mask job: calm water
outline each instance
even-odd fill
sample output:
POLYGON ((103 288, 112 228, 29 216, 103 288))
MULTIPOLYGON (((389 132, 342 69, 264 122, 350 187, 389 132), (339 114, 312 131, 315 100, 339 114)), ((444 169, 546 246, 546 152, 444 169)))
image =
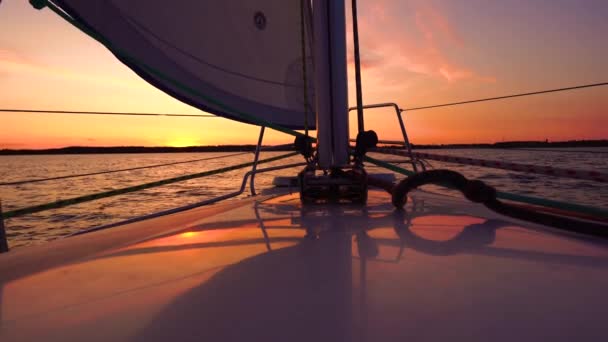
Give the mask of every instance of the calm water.
MULTIPOLYGON (((240 185, 245 168, 220 175, 186 181, 68 207, 10 219, 5 222, 11 248, 40 243, 83 229, 183 205, 235 191, 240 185)), ((250 161, 253 154, 246 154, 223 159, 217 159, 164 167, 12 186, 0 186, 0 196, 4 212, 20 208, 112 189, 125 187, 250 161)), ((53 156, 0 156, 0 182, 68 175, 224 156, 231 153, 178 153, 172 154, 57 155, 53 156)), ((430 161, 434 168, 450 168, 463 173, 468 177, 480 179, 502 190, 608 208, 608 186, 602 183, 549 177, 450 164, 430 161)), ((557 166, 567 168, 592 169, 608 173, 608 148, 586 148, 570 152, 458 149, 460 150, 426 150, 433 153, 557 166)), ((256 177, 257 189, 269 187, 275 175, 295 175, 297 171, 292 169, 261 174, 256 177)), ((299 156, 264 165, 270 166, 302 161, 299 156)), ((400 160, 400 157, 373 155, 388 160, 400 160)), ((262 158, 274 156, 284 152, 263 153, 262 158)), ((369 172, 387 172, 376 168, 370 168, 369 172)))

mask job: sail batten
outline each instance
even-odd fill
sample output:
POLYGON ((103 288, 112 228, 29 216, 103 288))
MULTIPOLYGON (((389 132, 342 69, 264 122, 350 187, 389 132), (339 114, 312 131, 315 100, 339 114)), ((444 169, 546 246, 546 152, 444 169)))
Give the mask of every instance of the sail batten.
MULTIPOLYGON (((225 107, 252 114, 263 121, 294 129, 303 129, 305 120, 304 93, 308 94, 308 103, 313 103, 314 90, 311 82, 307 82, 308 89, 304 89, 305 79, 312 79, 313 70, 311 52, 311 29, 309 23, 301 23, 301 0, 255 0, 249 1, 227 0, 196 1, 178 0, 172 2, 147 0, 56 0, 56 4, 75 20, 97 32, 112 43, 112 52, 124 63, 148 82, 176 98, 191 105, 214 114, 245 122, 251 122, 233 112, 225 111, 225 107), (209 101, 184 91, 184 87, 194 89, 215 101, 209 101), (160 77, 148 69, 155 69, 165 77, 160 77), (182 87, 178 87, 166 78, 178 81, 182 87), (116 51, 125 51, 130 58, 126 58, 116 51), (302 29, 307 39, 302 40, 302 29), (214 102, 220 102, 226 106, 219 106, 214 102), (308 75, 304 77, 303 70, 307 70, 308 75), (302 51, 308 51, 304 59, 302 51)), ((313 112, 308 114, 308 123, 315 123, 313 112)), ((309 8, 304 5, 305 18, 310 19, 309 8)))

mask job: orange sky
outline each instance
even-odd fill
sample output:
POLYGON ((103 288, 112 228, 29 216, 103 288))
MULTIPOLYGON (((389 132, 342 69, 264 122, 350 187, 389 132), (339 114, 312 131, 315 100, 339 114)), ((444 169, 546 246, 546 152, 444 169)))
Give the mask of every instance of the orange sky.
MULTIPOLYGON (((608 81, 608 45, 603 34, 608 31, 608 2, 593 0, 569 1, 565 0, 503 1, 468 0, 464 2, 440 1, 359 0, 364 103, 395 101, 405 108, 552 88, 608 81)), ((198 110, 176 101, 140 79, 103 47, 47 10, 36 11, 24 0, 4 0, 0 5, 0 108, 13 108, 104 111, 124 111, 201 114, 198 110)), ((608 139, 608 87, 603 87, 541 96, 406 113, 406 124, 413 143, 471 143, 507 140, 525 140, 608 139)), ((218 118, 115 117, 0 113, 0 148, 43 148, 76 145, 107 146, 112 145, 181 146, 190 145, 255 143, 259 128, 218 118)), ((382 139, 397 139, 401 135, 394 114, 387 110, 366 111, 366 129, 376 129, 382 139)), ((265 142, 270 144, 291 142, 292 138, 279 133, 268 133, 265 142)), ((350 103, 354 105, 354 83, 350 67, 350 103)), ((354 133, 356 121, 352 115, 351 128, 354 133)))

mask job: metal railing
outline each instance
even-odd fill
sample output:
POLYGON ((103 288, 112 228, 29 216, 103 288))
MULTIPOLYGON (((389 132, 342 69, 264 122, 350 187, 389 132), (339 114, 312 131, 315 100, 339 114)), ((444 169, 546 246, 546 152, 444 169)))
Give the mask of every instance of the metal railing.
MULTIPOLYGON (((289 168, 301 166, 305 166, 306 162, 301 162, 299 163, 295 163, 272 167, 271 167, 248 171, 244 176, 240 187, 237 191, 195 203, 167 210, 141 216, 117 222, 80 231, 67 235, 68 236, 73 236, 106 229, 154 218, 176 213, 215 203, 231 198, 237 197, 245 192, 246 187, 249 177, 259 173, 274 171, 289 168)), ((255 196, 255 191, 252 187, 252 195, 255 196)))
POLYGON ((201 173, 173 178, 145 184, 138 186, 115 190, 97 194, 93 194, 32 207, 19 209, 4 213, 3 214, 0 202, 0 253, 9 251, 4 222, 4 219, 47 210, 54 209, 95 200, 106 197, 110 197, 122 194, 128 192, 136 191, 168 184, 169 183, 220 173, 227 172, 244 166, 251 165, 251 170, 247 172, 244 176, 239 190, 223 195, 184 206, 141 216, 106 225, 90 228, 66 236, 72 236, 119 226, 126 224, 171 214, 214 203, 241 195, 245 192, 248 179, 250 191, 252 196, 256 196, 255 183, 255 174, 307 165, 304 162, 294 163, 278 166, 259 169, 257 167, 259 163, 277 160, 283 158, 296 155, 296 153, 292 153, 277 157, 261 160, 259 158, 264 137, 265 127, 261 127, 256 147, 253 162, 201 173))
POLYGON ((0 200, 0 253, 8 252, 9 251, 8 242, 5 229, 3 217, 2 219, 2 204, 0 200))
MULTIPOLYGON (((416 173, 418 170, 414 156, 412 153, 410 144, 403 119, 401 113, 405 111, 399 107, 396 103, 390 102, 388 103, 384 103, 364 105, 363 104, 362 109, 366 109, 385 108, 390 107, 394 108, 400 127, 403 138, 403 142, 407 148, 413 169, 416 173)), ((350 107, 349 112, 354 111, 352 110, 357 110, 357 107, 350 107)))

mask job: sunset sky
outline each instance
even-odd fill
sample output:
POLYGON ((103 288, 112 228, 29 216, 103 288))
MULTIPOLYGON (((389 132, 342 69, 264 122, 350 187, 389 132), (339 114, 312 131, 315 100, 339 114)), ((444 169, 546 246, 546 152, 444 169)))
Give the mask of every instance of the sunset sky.
MULTIPOLYGON (((608 0, 359 0, 360 33, 363 67, 363 91, 365 103, 394 102, 405 108, 608 81, 608 0)), ((0 108, 204 114, 149 86, 102 46, 47 9, 37 11, 25 0, 2 0, 0 4, 0 108)), ((406 113, 406 124, 411 141, 419 144, 438 143, 475 143, 508 140, 533 140, 608 139, 608 86, 531 97, 406 113)), ((0 113, 0 148, 46 148, 78 145, 101 146, 131 145, 172 146, 255 143, 259 128, 219 118, 194 118, 81 116, 44 114, 0 113)), ((382 139, 398 139, 400 134, 395 116, 390 111, 377 110, 366 112, 367 128, 376 130, 382 139)), ((280 133, 267 134, 266 144, 291 142, 292 138, 280 133)), ((350 105, 355 103, 352 63, 349 63, 350 105)), ((351 116, 351 129, 357 121, 351 116)))

